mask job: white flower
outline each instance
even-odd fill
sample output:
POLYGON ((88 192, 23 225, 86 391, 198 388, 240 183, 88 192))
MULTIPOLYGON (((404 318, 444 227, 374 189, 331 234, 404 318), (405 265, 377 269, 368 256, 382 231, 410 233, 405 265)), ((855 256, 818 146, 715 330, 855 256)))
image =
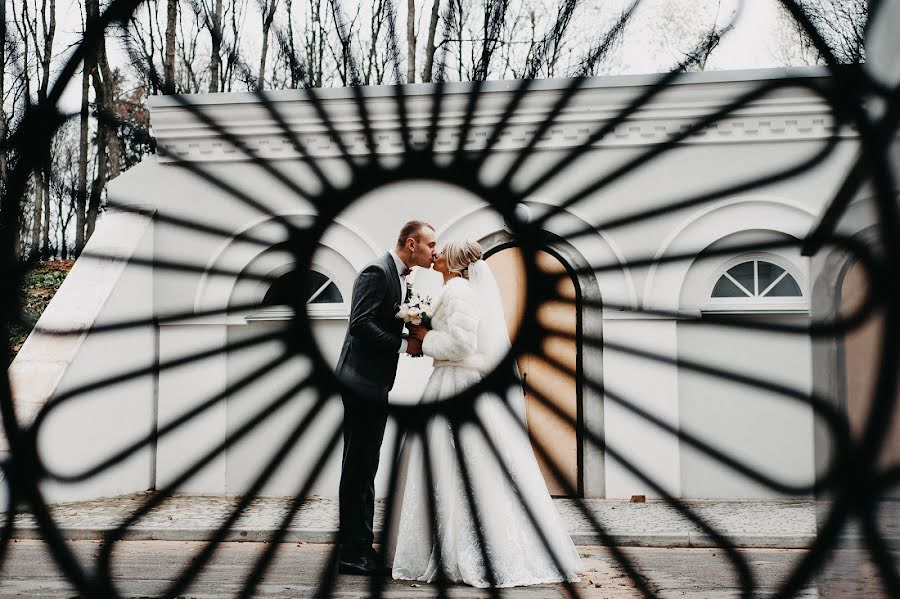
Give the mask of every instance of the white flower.
POLYGON ((433 311, 431 303, 432 301, 430 296, 421 294, 413 288, 409 287, 408 300, 398 306, 397 318, 409 324, 421 325, 426 319, 430 319, 433 311))

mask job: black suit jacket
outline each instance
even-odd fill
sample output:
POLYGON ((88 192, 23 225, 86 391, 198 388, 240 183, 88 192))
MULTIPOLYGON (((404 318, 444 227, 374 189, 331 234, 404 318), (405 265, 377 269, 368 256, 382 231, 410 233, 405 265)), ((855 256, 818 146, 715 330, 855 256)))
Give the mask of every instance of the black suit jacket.
POLYGON ((355 388, 364 399, 386 402, 388 394, 395 380, 404 323, 396 317, 396 307, 401 302, 399 276, 392 256, 388 253, 366 266, 359 274, 354 283, 349 324, 336 370, 338 376, 345 382, 355 388))

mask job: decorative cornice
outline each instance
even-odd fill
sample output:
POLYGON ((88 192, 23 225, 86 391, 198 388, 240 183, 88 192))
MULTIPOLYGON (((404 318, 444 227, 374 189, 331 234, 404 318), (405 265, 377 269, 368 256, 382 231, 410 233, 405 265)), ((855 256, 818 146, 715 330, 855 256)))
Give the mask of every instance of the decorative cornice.
MULTIPOLYGON (((268 160, 303 158, 294 141, 299 141, 309 157, 334 157, 342 152, 307 94, 315 93, 321 107, 328 115, 337 136, 351 154, 370 154, 362 119, 353 98, 342 94, 300 91, 291 94, 279 93, 273 105, 286 125, 287 134, 258 100, 252 103, 245 94, 236 94, 242 101, 198 100, 203 97, 185 97, 190 107, 179 105, 176 99, 156 100, 152 113, 153 128, 160 147, 160 161, 246 161, 249 156, 229 142, 224 135, 202 122, 192 111, 201 111, 244 145, 252 154, 268 160)), ((835 132, 835 122, 825 101, 805 87, 785 87, 744 106, 683 140, 681 144, 710 144, 822 140, 836 134, 844 138, 856 135, 849 127, 835 132)), ((683 83, 663 91, 655 101, 643 107, 592 146, 597 148, 644 146, 668 140, 760 84, 758 79, 683 83)), ((565 149, 585 145, 593 134, 617 116, 642 90, 641 86, 586 87, 575 94, 550 128, 536 144, 535 149, 565 149)), ((537 89, 530 91, 510 119, 494 149, 498 151, 516 151, 525 147, 545 120, 562 91, 558 89, 537 89)), ((370 92, 364 95, 376 154, 393 154, 403 152, 403 133, 398 119, 396 97, 370 92)), ((484 148, 515 92, 507 86, 481 92, 465 144, 466 151, 484 148)), ((445 96, 434 145, 437 152, 456 151, 468 99, 464 93, 452 93, 445 96)), ((414 146, 425 146, 429 136, 433 97, 418 94, 406 96, 409 135, 414 146)))

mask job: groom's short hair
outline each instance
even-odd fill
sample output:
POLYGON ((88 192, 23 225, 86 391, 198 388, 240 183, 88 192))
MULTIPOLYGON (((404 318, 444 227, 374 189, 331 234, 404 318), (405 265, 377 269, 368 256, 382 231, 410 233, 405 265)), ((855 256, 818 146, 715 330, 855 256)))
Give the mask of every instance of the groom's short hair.
POLYGON ((418 220, 413 220, 404 224, 400 231, 397 241, 397 246, 399 247, 404 246, 407 239, 412 237, 417 243, 420 239, 421 229, 425 227, 435 230, 433 226, 426 222, 418 220))

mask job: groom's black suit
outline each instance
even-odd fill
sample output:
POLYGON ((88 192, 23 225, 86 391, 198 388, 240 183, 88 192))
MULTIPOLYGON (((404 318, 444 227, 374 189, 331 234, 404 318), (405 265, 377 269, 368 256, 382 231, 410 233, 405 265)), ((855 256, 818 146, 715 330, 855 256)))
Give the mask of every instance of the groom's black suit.
POLYGON ((359 274, 354 284, 349 325, 336 370, 338 376, 354 390, 343 395, 344 415, 343 435, 344 445, 339 497, 340 525, 339 540, 342 556, 366 555, 373 544, 374 482, 386 422, 388 393, 394 383, 402 339, 403 322, 396 318, 396 307, 401 301, 401 287, 396 265, 389 252, 366 266, 359 274))

